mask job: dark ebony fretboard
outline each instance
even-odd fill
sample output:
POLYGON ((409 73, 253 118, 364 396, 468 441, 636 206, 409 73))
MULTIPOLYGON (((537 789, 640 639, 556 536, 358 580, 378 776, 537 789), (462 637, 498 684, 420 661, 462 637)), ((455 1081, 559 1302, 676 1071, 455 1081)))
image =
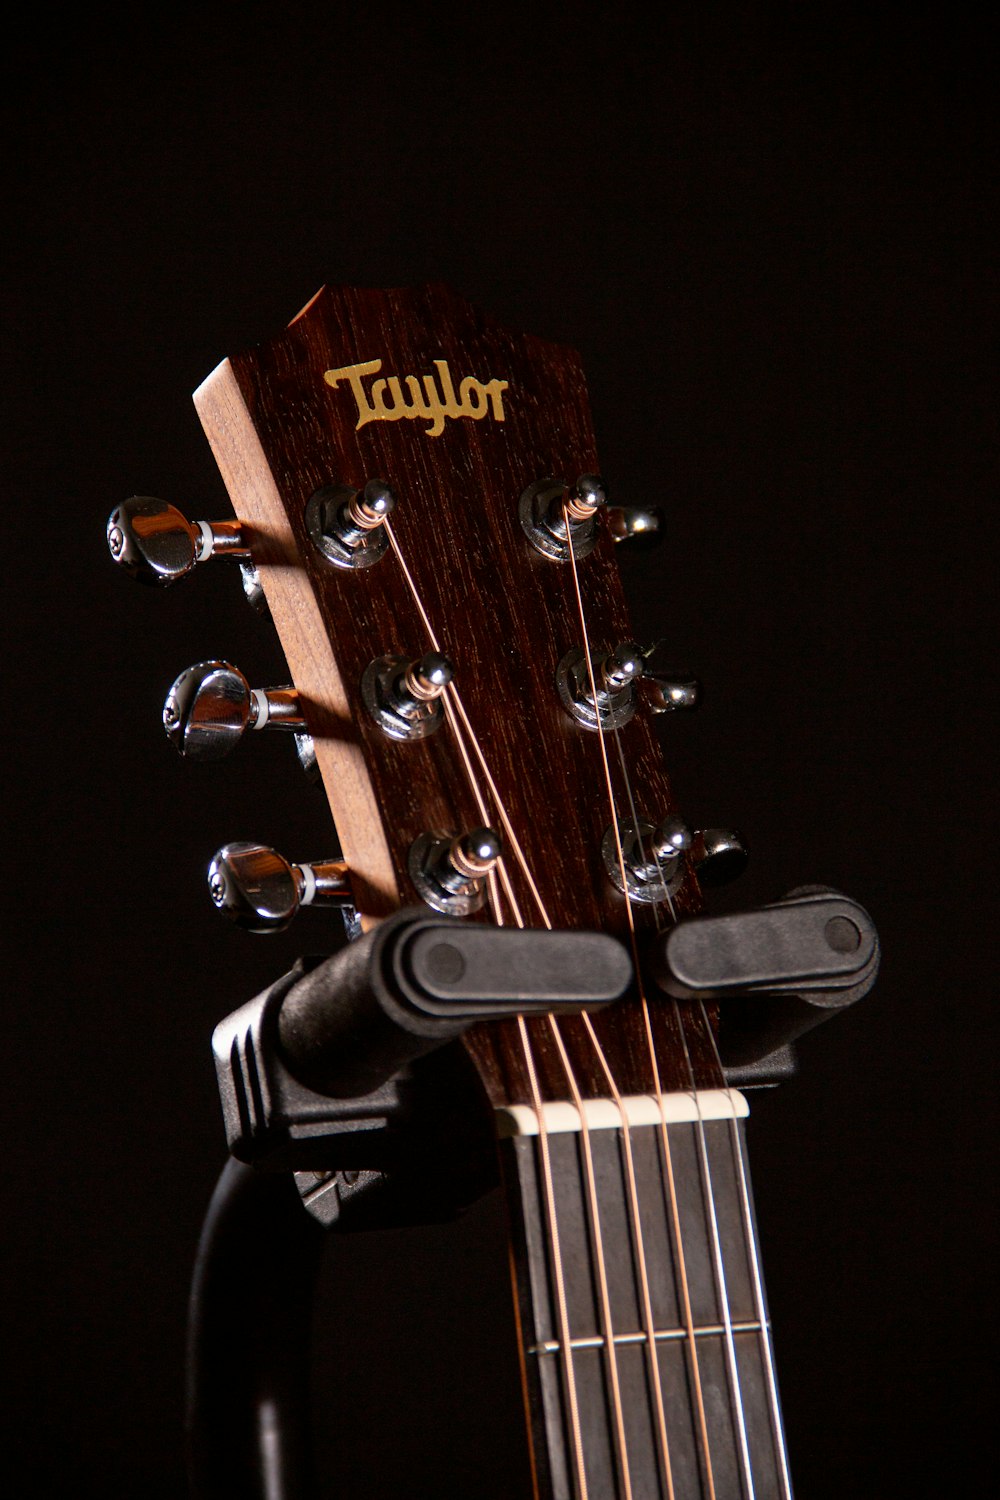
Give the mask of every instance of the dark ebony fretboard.
POLYGON ((621 1129, 589 1131, 596 1194, 589 1189, 582 1132, 550 1132, 547 1139, 555 1203, 548 1204, 539 1136, 519 1136, 502 1143, 512 1223, 524 1364, 539 1496, 549 1500, 766 1500, 790 1500, 762 1287, 754 1275, 756 1243, 740 1123, 717 1119, 666 1127, 677 1207, 673 1210, 661 1127, 646 1124, 630 1130, 637 1212, 633 1204, 621 1129), (555 1212, 570 1340, 571 1374, 567 1367, 553 1259, 551 1217, 555 1212), (604 1301, 609 1305, 619 1395, 615 1402, 604 1301), (602 1299, 595 1238, 599 1223, 608 1296, 602 1299), (651 1364, 647 1311, 651 1313, 659 1389, 651 1364), (644 1296, 638 1242, 641 1236, 648 1296, 644 1296), (573 1423, 569 1381, 573 1381, 578 1419, 573 1423), (685 1305, 681 1258, 689 1292, 685 1305))

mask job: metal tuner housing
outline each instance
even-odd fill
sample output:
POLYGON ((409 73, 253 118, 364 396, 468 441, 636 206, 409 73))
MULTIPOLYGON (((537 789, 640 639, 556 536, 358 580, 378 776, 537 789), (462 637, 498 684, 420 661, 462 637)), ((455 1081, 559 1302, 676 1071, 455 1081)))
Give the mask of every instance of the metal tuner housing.
POLYGON ((248 729, 279 728, 299 733, 306 729, 296 691, 290 686, 263 690, 251 688, 245 676, 232 664, 222 660, 213 659, 194 664, 181 673, 170 688, 163 707, 163 724, 167 736, 181 755, 192 760, 207 761, 223 758, 233 750, 248 729))
POLYGON ((317 553, 327 562, 339 568, 360 569, 373 566, 384 556, 389 545, 388 535, 383 524, 395 508, 398 496, 384 479, 369 479, 361 491, 342 483, 325 485, 313 493, 305 507, 305 522, 308 535, 317 553))
POLYGON ((229 843, 218 851, 209 866, 208 881, 211 897, 217 908, 246 930, 260 934, 277 932, 287 928, 302 906, 316 904, 343 908, 353 905, 346 864, 341 860, 330 860, 298 865, 292 864, 270 847, 250 842, 229 843))
POLYGON ((146 585, 164 587, 186 577, 197 564, 216 556, 227 556, 243 563, 249 562, 250 553, 245 544, 241 523, 237 521, 191 522, 174 506, 156 497, 136 496, 125 501, 112 512, 107 525, 107 539, 112 558, 130 575, 146 585))
POLYGON ((502 856, 503 845, 499 832, 487 826, 456 837, 446 833, 431 832, 420 835, 411 847, 408 860, 410 878, 423 901, 433 909, 454 916, 463 916, 480 909, 484 905, 486 881, 502 856))

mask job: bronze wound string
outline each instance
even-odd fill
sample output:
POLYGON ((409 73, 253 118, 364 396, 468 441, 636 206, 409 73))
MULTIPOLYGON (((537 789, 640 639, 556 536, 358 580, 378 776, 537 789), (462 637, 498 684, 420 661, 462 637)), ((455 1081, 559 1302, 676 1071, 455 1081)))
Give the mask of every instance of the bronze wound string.
MULTIPOLYGON (((655 1093, 660 1113, 660 1141, 666 1172, 667 1200, 687 1334, 686 1343, 694 1388, 702 1459, 710 1500, 715 1500, 715 1487, 704 1397, 690 1297, 667 1123, 666 1109, 655 1052, 648 1006, 642 982, 636 931, 609 759, 600 717, 600 706, 584 606, 575 555, 570 544, 568 554, 582 637, 582 646, 597 725, 597 738, 604 777, 627 915, 635 971, 643 1014, 655 1093)), ((657 1406, 657 1427, 663 1471, 669 1495, 673 1490, 664 1405, 652 1310, 648 1307, 647 1346, 650 1352, 650 1370, 657 1406)), ((630 1194, 637 1244, 642 1244, 641 1225, 634 1186, 630 1194)), ((626 1161, 632 1160, 629 1121, 621 1109, 623 1145, 627 1140, 626 1161)), ((564 505, 564 522, 569 536, 570 519, 564 505)))
MULTIPOLYGON (((543 1101, 527 1021, 522 1014, 517 1020, 533 1108, 538 1121, 538 1140, 554 1287, 561 1359, 568 1411, 576 1500, 589 1500, 567 1296, 559 1232, 551 1158, 543 1101)), ((489 821, 488 811, 465 744, 464 728, 485 772, 506 830, 513 832, 478 742, 452 683, 446 691, 452 700, 446 703, 447 721, 462 760, 466 776, 484 823, 489 821), (461 714, 449 710, 456 704, 461 714)), ((382 522, 433 649, 440 651, 440 645, 389 520, 382 522)), ((512 848, 540 907, 546 927, 552 928, 518 841, 511 836, 512 848)), ((497 868, 517 926, 525 926, 502 859, 497 868)), ((490 886, 491 899, 496 899, 496 886, 490 886)), ((554 1030, 558 1031, 554 1018, 549 1018, 554 1030)), ((494 909, 495 919, 499 912, 499 902, 494 909)))

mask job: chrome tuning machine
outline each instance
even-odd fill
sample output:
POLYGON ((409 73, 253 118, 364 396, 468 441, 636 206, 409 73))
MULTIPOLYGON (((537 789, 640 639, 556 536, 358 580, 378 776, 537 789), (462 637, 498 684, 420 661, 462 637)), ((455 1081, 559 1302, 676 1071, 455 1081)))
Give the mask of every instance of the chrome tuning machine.
POLYGON ((609 652, 592 654, 589 668, 584 648, 574 647, 561 659, 556 672, 556 684, 561 702, 573 718, 585 728, 605 731, 621 727, 631 719, 637 706, 636 682, 644 675, 644 665, 641 649, 637 643, 628 640, 609 652))
POLYGON ((324 559, 335 566, 347 569, 367 568, 381 559, 389 545, 388 535, 383 524, 396 506, 397 498, 391 487, 383 479, 370 479, 361 491, 344 484, 327 485, 316 491, 305 505, 305 525, 312 544, 324 559))
POLYGON ((371 662, 364 672, 361 684, 362 698, 371 716, 389 737, 399 740, 424 739, 440 727, 444 716, 442 696, 454 677, 454 667, 449 658, 434 650, 416 661, 397 655, 384 655, 371 662))
POLYGON ((142 583, 154 586, 167 586, 188 575, 196 565, 215 557, 224 557, 240 562, 247 571, 253 571, 242 525, 238 520, 190 522, 175 506, 154 497, 136 496, 125 501, 112 512, 107 525, 108 546, 113 559, 128 573, 142 583))
POLYGON ((624 726, 632 717, 641 699, 652 713, 658 714, 697 707, 701 700, 701 686, 696 678, 659 668, 660 643, 643 650, 635 641, 625 641, 609 652, 592 653, 590 668, 583 648, 575 647, 562 658, 556 671, 556 685, 563 705, 575 720, 588 729, 606 731, 624 726))
POLYGON ((411 847, 408 862, 410 877, 421 898, 434 909, 450 915, 462 916, 480 909, 484 903, 486 880, 501 858, 503 845, 499 833, 488 827, 480 827, 457 837, 439 833, 422 834, 411 847))
POLYGON ((290 863, 273 849, 256 843, 237 842, 226 845, 217 852, 209 866, 208 881, 211 897, 216 907, 245 929, 260 934, 280 931, 287 927, 301 907, 308 905, 348 908, 353 906, 346 864, 341 860, 330 860, 298 865, 290 863))
POLYGON ((571 487, 561 479, 547 478, 534 482, 525 489, 519 500, 519 517, 522 528, 534 548, 543 555, 555 561, 568 561, 570 557, 583 558, 593 550, 597 540, 596 516, 599 509, 608 503, 603 480, 596 474, 582 474, 571 487))
POLYGON ((201 761, 220 759, 232 751, 248 729, 277 728, 304 735, 306 728, 297 693, 292 686, 253 690, 238 668, 223 660, 209 660, 192 665, 180 674, 169 690, 163 709, 163 722, 168 738, 183 757, 201 761))
POLYGON ((623 820, 606 830, 602 840, 601 850, 606 869, 614 885, 635 902, 654 904, 667 900, 682 884, 685 871, 684 857, 692 847, 693 837, 685 823, 678 816, 665 817, 657 827, 645 820, 623 820))

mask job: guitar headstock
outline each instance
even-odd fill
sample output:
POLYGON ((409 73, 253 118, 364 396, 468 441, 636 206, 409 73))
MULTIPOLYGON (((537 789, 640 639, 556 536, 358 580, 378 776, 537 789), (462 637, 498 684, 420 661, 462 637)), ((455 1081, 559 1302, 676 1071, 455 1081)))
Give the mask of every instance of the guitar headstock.
MULTIPOLYGON (((402 907, 420 904, 501 924, 604 929, 641 947, 645 936, 701 906, 692 856, 727 856, 685 830, 650 724, 650 713, 696 702, 697 684, 666 672, 633 638, 614 554, 615 539, 649 521, 645 512, 632 521, 604 494, 581 363, 573 350, 510 332, 442 286, 389 290, 325 289, 276 338, 219 365, 194 398, 239 519, 238 529, 205 526, 185 544, 193 556, 217 550, 250 556, 287 658, 293 711, 308 730, 347 868, 320 879, 346 881, 365 929, 402 907)), ((697 1026, 679 1048, 676 1006, 653 1007, 665 1086, 720 1081, 714 1047, 697 1026)), ((647 1022, 628 1000, 598 1021, 623 1094, 650 1089, 647 1022)), ((518 1049, 503 1040, 515 1023, 501 1023, 469 1041, 495 1099, 524 1098, 528 1087, 518 1049)), ((562 1022, 585 1093, 607 1093, 603 1066, 575 1020, 562 1022)), ((561 1096, 560 1062, 540 1030, 537 1043, 542 1091, 561 1096)), ((151 510, 146 530, 171 527, 151 510)), ((215 872, 222 901, 226 871, 215 872)))

